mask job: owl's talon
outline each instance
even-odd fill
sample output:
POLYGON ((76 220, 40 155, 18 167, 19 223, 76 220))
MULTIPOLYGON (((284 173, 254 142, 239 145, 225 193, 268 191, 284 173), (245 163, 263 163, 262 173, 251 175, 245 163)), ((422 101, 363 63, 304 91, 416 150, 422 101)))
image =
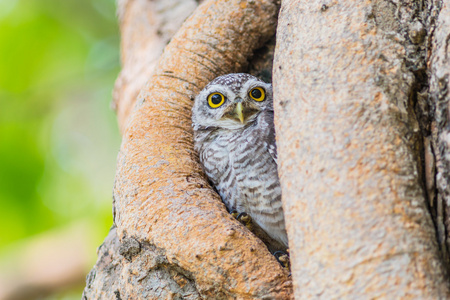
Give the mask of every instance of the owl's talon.
POLYGON ((251 232, 253 229, 252 222, 252 218, 247 213, 243 212, 241 213, 239 213, 236 217, 236 219, 249 229, 251 232))
POLYGON ((232 215, 236 220, 239 214, 236 210, 234 210, 229 213, 232 215))
POLYGON ((286 253, 282 251, 277 251, 273 253, 273 254, 277 260, 281 265, 281 266, 285 268, 290 272, 290 259, 288 253, 286 253))
POLYGON ((249 222, 251 221, 251 217, 245 212, 241 212, 243 213, 239 213, 236 218, 237 219, 242 222, 249 222))

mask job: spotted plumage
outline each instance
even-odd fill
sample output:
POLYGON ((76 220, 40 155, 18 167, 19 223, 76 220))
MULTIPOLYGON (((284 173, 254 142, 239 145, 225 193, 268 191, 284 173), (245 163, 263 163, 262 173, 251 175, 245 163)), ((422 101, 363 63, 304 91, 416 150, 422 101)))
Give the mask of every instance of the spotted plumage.
MULTIPOLYGON (((195 148, 198 153, 205 172, 217 190, 229 211, 245 212, 250 215, 254 223, 284 247, 288 246, 281 200, 281 191, 277 171, 277 154, 273 121, 273 109, 272 86, 248 74, 239 73, 221 76, 215 79, 204 88, 195 99, 192 118, 195 137, 195 148)), ((269 244, 269 248, 280 248, 269 244)))

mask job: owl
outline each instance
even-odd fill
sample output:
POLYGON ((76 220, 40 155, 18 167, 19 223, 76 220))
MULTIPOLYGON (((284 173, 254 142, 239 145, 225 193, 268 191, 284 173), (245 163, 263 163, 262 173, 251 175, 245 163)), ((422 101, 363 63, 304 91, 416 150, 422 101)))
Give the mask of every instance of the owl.
POLYGON ((277 152, 275 138, 272 86, 249 74, 237 73, 218 77, 209 83, 196 97, 192 111, 192 119, 194 134, 195 149, 199 155, 200 161, 206 174, 221 197, 228 210, 248 214, 256 228, 255 232, 268 246, 271 251, 286 249, 288 244, 281 199, 281 191, 277 169, 277 152))

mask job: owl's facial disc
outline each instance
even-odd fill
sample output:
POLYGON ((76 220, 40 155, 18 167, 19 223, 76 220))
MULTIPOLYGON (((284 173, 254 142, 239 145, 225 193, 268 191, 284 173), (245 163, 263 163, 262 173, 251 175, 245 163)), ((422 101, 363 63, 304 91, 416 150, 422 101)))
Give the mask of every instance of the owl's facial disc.
POLYGON ((258 107, 247 102, 243 102, 241 99, 237 99, 239 100, 237 101, 228 107, 227 108, 224 113, 222 117, 222 119, 233 119, 239 121, 243 124, 244 124, 253 116, 261 110, 258 107))

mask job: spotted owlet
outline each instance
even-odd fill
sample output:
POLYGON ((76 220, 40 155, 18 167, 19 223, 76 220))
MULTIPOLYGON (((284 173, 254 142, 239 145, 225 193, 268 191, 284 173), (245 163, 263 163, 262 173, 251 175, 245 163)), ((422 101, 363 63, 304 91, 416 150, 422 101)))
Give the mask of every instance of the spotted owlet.
POLYGON ((277 170, 277 152, 275 139, 272 86, 249 74, 240 73, 221 76, 210 82, 199 94, 195 100, 192 117, 195 141, 195 147, 206 174, 217 190, 229 211, 245 212, 250 216, 259 231, 263 230, 269 237, 264 239, 270 250, 279 250, 288 246, 281 200, 281 190, 277 170))

